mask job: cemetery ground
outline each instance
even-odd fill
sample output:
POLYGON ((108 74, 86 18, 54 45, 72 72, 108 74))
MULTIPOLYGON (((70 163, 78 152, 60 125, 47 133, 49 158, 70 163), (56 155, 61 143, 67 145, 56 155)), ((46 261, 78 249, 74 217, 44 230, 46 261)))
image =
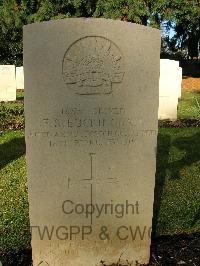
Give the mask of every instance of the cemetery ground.
MULTIPOLYGON (((200 174, 200 90, 193 91, 183 91, 182 98, 179 103, 178 112, 178 121, 174 122, 164 122, 160 123, 158 139, 157 162, 153 233, 151 265, 200 265, 200 188, 199 184, 200 174)), ((29 226, 26 171, 25 154, 24 125, 23 92, 17 92, 17 102, 0 104, 0 194, 1 199, 0 250, 0 260, 3 266, 15 266, 22 265, 27 266, 31 265, 31 256, 29 226)), ((119 260, 117 266, 121 265, 119 260)))

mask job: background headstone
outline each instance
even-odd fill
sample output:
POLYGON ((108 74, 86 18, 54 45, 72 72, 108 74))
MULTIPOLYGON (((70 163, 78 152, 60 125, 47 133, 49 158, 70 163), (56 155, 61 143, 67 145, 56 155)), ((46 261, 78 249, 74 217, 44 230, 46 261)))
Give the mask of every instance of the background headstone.
POLYGON ((15 70, 15 66, 13 65, 0 65, 0 102, 3 101, 15 101, 16 99, 16 89, 15 70))
POLYGON ((92 265, 101 265, 101 261, 108 263, 137 263, 148 263, 150 252, 151 232, 155 177, 158 105, 159 95, 160 31, 151 28, 125 22, 99 19, 65 19, 65 20, 40 23, 24 26, 24 58, 25 86, 29 88, 25 93, 26 135, 30 218, 32 234, 33 265, 85 266, 92 265), (45 228, 50 231, 50 236, 41 234, 45 228), (85 211, 90 207, 91 211, 85 211), (98 209, 102 211, 100 216, 98 209))
POLYGON ((179 66, 179 62, 177 61, 165 59, 161 59, 160 62, 160 72, 159 93, 159 105, 158 118, 161 119, 167 119, 176 120, 177 118, 177 114, 178 100, 181 96, 181 88, 182 76, 181 69, 179 66))
POLYGON ((16 83, 17 89, 24 90, 24 73, 23 66, 19 67, 16 67, 16 83))
POLYGON ((181 98, 182 94, 182 78, 183 74, 182 69, 183 68, 179 67, 179 79, 178 83, 179 89, 179 100, 181 98))

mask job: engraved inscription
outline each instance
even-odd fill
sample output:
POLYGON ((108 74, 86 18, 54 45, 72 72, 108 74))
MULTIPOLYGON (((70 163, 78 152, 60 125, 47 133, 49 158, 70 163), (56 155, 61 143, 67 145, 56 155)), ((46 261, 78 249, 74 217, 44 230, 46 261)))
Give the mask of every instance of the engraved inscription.
POLYGON ((52 148, 60 147, 79 146, 85 145, 86 146, 113 146, 120 145, 127 146, 134 145, 138 138, 154 137, 157 133, 157 131, 152 129, 138 128, 136 125, 136 119, 130 117, 125 107, 126 106, 112 106, 106 107, 98 106, 94 108, 84 109, 78 107, 66 106, 67 107, 61 107, 61 109, 56 116, 52 118, 45 117, 40 119, 40 125, 37 131, 26 133, 30 137, 35 137, 38 139, 42 138, 48 140, 48 145, 52 148))
POLYGON ((64 56, 63 63, 63 67, 62 71, 64 82, 72 85, 75 93, 81 95, 87 95, 110 94, 113 92, 113 83, 121 83, 123 79, 124 74, 123 65, 123 57, 121 52, 117 46, 111 41, 103 37, 95 36, 88 36, 78 40, 71 45, 66 52, 64 56))

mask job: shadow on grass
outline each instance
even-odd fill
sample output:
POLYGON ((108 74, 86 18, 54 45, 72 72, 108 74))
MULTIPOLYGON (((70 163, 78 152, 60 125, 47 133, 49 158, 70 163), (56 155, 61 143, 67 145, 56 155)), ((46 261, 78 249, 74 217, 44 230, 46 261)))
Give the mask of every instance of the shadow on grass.
POLYGON ((2 144, 0 144, 0 169, 4 168, 6 165, 22 156, 23 155, 25 154, 25 138, 23 137, 19 137, 17 138, 11 139, 11 140, 2 144))
POLYGON ((157 157, 156 162, 157 160, 156 179, 154 195, 154 211, 153 220, 152 235, 154 238, 156 234, 156 230, 158 219, 161 202, 161 199, 165 182, 166 174, 167 166, 168 168, 169 153, 171 142, 171 136, 167 134, 166 135, 162 134, 158 134, 158 140, 157 157))
MULTIPOLYGON (((191 136, 181 137, 177 138, 172 141, 171 136, 168 134, 160 133, 158 136, 157 164, 155 189, 154 198, 154 214, 153 221, 152 236, 155 237, 161 203, 161 199, 166 179, 166 173, 168 172, 171 179, 176 179, 181 178, 181 171, 183 168, 191 166, 192 164, 200 161, 200 133, 197 133, 191 136), (170 162, 171 158, 169 158, 170 154, 170 149, 174 147, 178 149, 177 154, 177 158, 179 157, 181 151, 182 154, 181 159, 176 160, 176 152, 175 150, 173 155, 174 157, 172 162, 170 162)), ((199 221, 200 217, 200 208, 194 216, 191 226, 192 227, 199 221)))
POLYGON ((193 227, 197 224, 196 223, 200 221, 200 206, 198 210, 196 213, 192 222, 191 223, 191 227, 193 227))
POLYGON ((172 142, 172 146, 176 147, 179 150, 186 153, 185 154, 182 159, 169 163, 169 170, 171 174, 171 178, 175 179, 177 178, 181 178, 181 176, 180 174, 182 169, 187 166, 191 166, 192 164, 197 162, 200 161, 200 133, 198 133, 192 136, 177 138, 172 142))
MULTIPOLYGON (((180 150, 185 152, 185 156, 180 160, 174 162, 169 165, 170 173, 171 171, 172 178, 181 178, 181 171, 184 167, 192 165, 192 164, 200 161, 200 133, 198 133, 194 135, 189 137, 184 137, 176 139, 172 144, 177 148, 180 150)), ((192 222, 191 223, 191 227, 195 226, 198 221, 199 223, 200 217, 200 207, 195 214, 192 222)))
POLYGON ((32 266, 32 253, 31 249, 25 249, 23 250, 10 250, 4 251, 0 250, 0 260, 3 266, 32 266))

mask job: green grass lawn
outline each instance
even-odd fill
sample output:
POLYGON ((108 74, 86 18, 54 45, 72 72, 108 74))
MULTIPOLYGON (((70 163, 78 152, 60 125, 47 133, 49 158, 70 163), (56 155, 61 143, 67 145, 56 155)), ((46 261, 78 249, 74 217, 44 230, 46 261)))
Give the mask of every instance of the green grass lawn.
POLYGON ((24 91, 17 91, 17 95, 16 96, 17 100, 24 100, 24 91))
MULTIPOLYGON (((154 223, 154 231, 156 235, 167 234, 173 234, 187 232, 187 233, 200 231, 200 128, 176 128, 168 129, 164 128, 159 130, 158 142, 158 146, 156 184, 156 191, 154 223)), ((9 249, 30 247, 29 223, 28 212, 27 187, 26 174, 25 154, 24 131, 10 131, 1 134, 0 139, 0 200, 1 204, 0 235, 0 248, 9 249)))
POLYGON ((0 131, 3 131, 9 129, 19 129, 24 128, 24 106, 23 102, 24 98, 24 92, 22 91, 18 92, 17 93, 17 101, 15 102, 1 102, 0 105, 0 131))
POLYGON ((23 102, 9 102, 7 103, 0 103, 0 131, 4 131, 6 129, 20 129, 24 127, 24 107, 23 102))
POLYGON ((200 233, 200 128, 165 128, 159 130, 158 142, 156 183, 155 216, 154 226, 157 234, 170 234, 187 232, 188 233, 199 231, 200 233))
POLYGON ((178 118, 191 118, 200 119, 200 92, 191 92, 185 91, 183 92, 182 93, 182 97, 180 101, 179 100, 178 111, 178 118))
POLYGON ((24 248, 30 245, 29 227, 28 210, 26 175, 25 150, 24 131, 10 131, 6 133, 3 133, 0 137, 0 248, 24 248))

